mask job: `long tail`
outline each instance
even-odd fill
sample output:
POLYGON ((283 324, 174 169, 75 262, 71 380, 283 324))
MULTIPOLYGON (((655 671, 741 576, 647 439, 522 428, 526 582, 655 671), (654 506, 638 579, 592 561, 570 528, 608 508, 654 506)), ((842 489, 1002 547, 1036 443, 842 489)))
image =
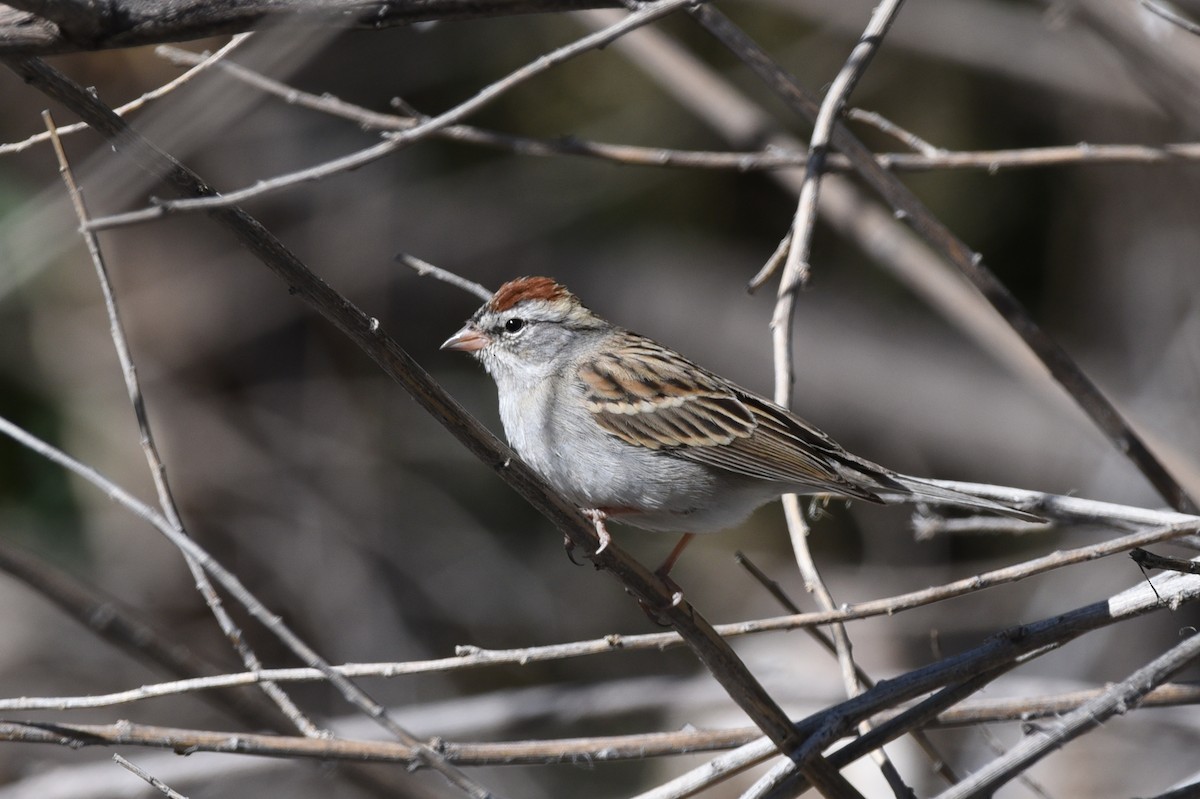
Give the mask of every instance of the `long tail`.
POLYGON ((991 500, 936 485, 922 479, 898 474, 890 474, 890 478, 907 490, 907 496, 903 494, 891 494, 885 491, 879 492, 881 497, 888 501, 925 501, 935 504, 947 504, 962 507, 978 509, 1030 522, 1039 523, 1047 521, 1043 517, 1007 506, 991 500))

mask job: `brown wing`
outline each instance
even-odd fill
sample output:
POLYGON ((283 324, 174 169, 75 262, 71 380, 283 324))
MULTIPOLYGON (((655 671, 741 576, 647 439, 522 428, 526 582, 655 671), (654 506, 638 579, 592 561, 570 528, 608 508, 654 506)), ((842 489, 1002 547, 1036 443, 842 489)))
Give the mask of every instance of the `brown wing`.
POLYGON ((630 444, 656 450, 754 478, 796 485, 808 485, 824 490, 879 502, 877 495, 843 476, 844 467, 863 475, 869 485, 875 476, 824 434, 769 401, 737 387, 643 337, 626 333, 617 348, 582 365, 577 373, 584 387, 586 406, 602 429, 630 444))

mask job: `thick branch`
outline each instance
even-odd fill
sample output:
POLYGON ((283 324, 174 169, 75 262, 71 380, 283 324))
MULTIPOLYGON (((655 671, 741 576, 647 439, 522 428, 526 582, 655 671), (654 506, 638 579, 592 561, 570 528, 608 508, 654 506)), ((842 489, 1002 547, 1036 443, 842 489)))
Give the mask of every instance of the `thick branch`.
POLYGON ((51 0, 12 0, 0 8, 0 55, 47 55, 185 41, 209 36, 250 31, 266 23, 288 19, 315 24, 334 24, 353 29, 374 29, 398 26, 424 21, 499 16, 620 6, 610 0, 114 0, 105 3, 57 2, 51 0))

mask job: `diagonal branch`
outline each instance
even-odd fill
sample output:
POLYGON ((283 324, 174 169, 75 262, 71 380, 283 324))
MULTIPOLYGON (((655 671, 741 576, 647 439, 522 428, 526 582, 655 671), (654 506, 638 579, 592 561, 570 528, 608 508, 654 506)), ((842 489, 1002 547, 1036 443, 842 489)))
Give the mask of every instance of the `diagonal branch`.
MULTIPOLYGON (((831 136, 832 144, 847 156, 862 178, 891 205, 916 232, 966 276, 1021 337, 1059 383, 1080 406, 1120 452, 1126 455, 1173 508, 1194 514, 1200 510, 1108 398, 1054 339, 1035 322, 1030 314, 984 263, 982 257, 954 235, 897 177, 881 167, 871 152, 845 125, 837 123, 831 136)), ((797 112, 810 119, 816 116, 820 105, 754 41, 721 13, 710 6, 699 6, 690 12, 706 30, 747 63, 753 71, 797 112)))
POLYGON ((1031 765, 1075 738, 1097 727, 1112 717, 1126 712, 1137 705, 1148 692, 1200 657, 1200 634, 1193 633, 1190 637, 1074 711, 1062 717, 1055 723, 1027 736, 1007 753, 983 767, 966 779, 938 795, 937 799, 973 799, 992 796, 996 790, 1031 765))

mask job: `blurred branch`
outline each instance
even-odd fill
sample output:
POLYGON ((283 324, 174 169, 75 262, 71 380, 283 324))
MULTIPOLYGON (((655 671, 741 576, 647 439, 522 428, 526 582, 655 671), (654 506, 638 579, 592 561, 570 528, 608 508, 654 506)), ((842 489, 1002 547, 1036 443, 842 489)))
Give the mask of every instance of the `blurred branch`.
MULTIPOLYGON (((807 279, 812 238, 817 214, 817 203, 826 154, 828 150, 834 126, 852 92, 900 10, 904 0, 884 0, 873 11, 867 26, 822 100, 813 119, 813 130, 809 144, 807 167, 800 189, 798 203, 791 229, 792 244, 785 259, 772 326, 776 333, 776 401, 780 402, 779 391, 785 391, 790 395, 791 380, 781 383, 780 358, 786 356, 788 360, 787 373, 791 368, 790 341, 791 325, 784 322, 783 315, 792 316, 794 303, 786 301, 807 279), (788 336, 781 348, 778 339, 781 328, 788 336)), ((790 401, 781 403, 787 408, 790 401)))
MULTIPOLYGON (((239 209, 220 208, 209 213, 231 231, 299 296, 347 335, 474 454, 491 467, 560 530, 591 555, 593 562, 619 579, 638 599, 656 609, 679 633, 735 701, 784 752, 791 752, 801 743, 790 720, 728 646, 686 600, 672 605, 674 590, 614 545, 594 554, 598 542, 593 526, 570 504, 552 492, 538 476, 507 447, 462 409, 378 324, 315 275, 257 221, 239 209)), ((40 90, 70 107, 142 168, 165 179, 184 196, 212 196, 212 191, 198 176, 136 133, 95 96, 37 59, 6 59, 7 65, 40 90)), ((330 670, 325 673, 343 693, 364 700, 361 691, 330 670)), ((330 667, 296 639, 288 645, 303 649, 306 660, 315 658, 323 671, 330 667)), ((268 614, 261 618, 278 635, 286 629, 268 614)), ((373 718, 391 725, 378 705, 373 705, 373 718)), ((176 546, 195 545, 186 538, 176 546)), ((232 585, 241 586, 232 575, 227 575, 232 585)))
POLYGON ((1184 30, 1195 35, 1200 35, 1200 25, 1184 17, 1174 10, 1152 0, 1140 0, 1142 6, 1153 13, 1165 19, 1178 26, 1184 30))
POLYGON ((441 773, 451 783, 476 799, 490 799, 490 793, 447 764, 431 749, 421 744, 388 716, 385 708, 372 700, 363 690, 333 670, 330 664, 322 658, 252 594, 235 575, 227 570, 192 539, 183 534, 162 515, 92 469, 0 417, 0 432, 75 474, 101 490, 112 500, 152 525, 186 556, 201 564, 248 612, 295 654, 311 666, 321 670, 327 680, 354 706, 400 740, 414 746, 423 764, 441 773))
MULTIPOLYGON (((1110 401, 1061 346, 1042 329, 1008 289, 983 262, 982 257, 959 239, 896 177, 879 166, 871 152, 843 124, 837 124, 830 138, 835 146, 848 156, 863 179, 876 190, 915 231, 965 275, 1029 346, 1055 378, 1122 454, 1126 455, 1171 506, 1183 512, 1200 513, 1200 508, 1196 505, 1110 401)), ((796 112, 812 120, 820 108, 813 97, 773 61, 763 49, 720 12, 706 5, 691 10, 692 16, 719 41, 737 55, 796 112)))
POLYGON ((384 141, 354 153, 336 158, 315 166, 260 181, 250 187, 222 193, 207 192, 202 196, 173 200, 160 200, 151 208, 95 220, 90 227, 94 230, 155 219, 166 213, 233 207, 243 202, 305 182, 315 181, 366 165, 408 146, 477 111, 522 83, 585 52, 605 46, 629 31, 650 23, 690 4, 696 0, 661 0, 625 16, 609 28, 587 36, 544 55, 485 87, 465 101, 438 115, 424 119, 414 126, 384 136, 384 141))
POLYGON ((327 25, 374 30, 426 21, 476 18, 619 6, 610 0, 159 0, 152 3, 124 0, 101 3, 46 0, 7 0, 6 6, 0 6, 0 55, 39 56, 190 40, 209 36, 249 31, 268 23, 288 19, 315 25, 327 25))
MULTIPOLYGON (((52 116, 48 110, 42 113, 59 165, 59 169, 80 225, 80 232, 92 261, 102 293, 111 337, 117 354, 140 436, 140 443, 158 496, 159 506, 168 523, 182 535, 187 536, 167 479, 166 470, 158 450, 146 410, 144 398, 102 252, 95 234, 87 230, 89 215, 82 192, 76 182, 52 116)), ((185 554, 185 560, 195 585, 227 639, 247 669, 260 669, 263 664, 247 641, 242 631, 226 610, 203 568, 195 559, 185 554)), ((270 681, 261 685, 263 691, 301 732, 310 737, 324 734, 282 689, 270 681)))
MULTIPOLYGON (((1085 29, 1061 24, 1061 8, 1043 3, 1015 3, 992 0, 924 0, 910 5, 889 36, 889 48, 951 69, 960 68, 1008 83, 1018 92, 1033 91, 1053 102, 1082 103, 1084 108, 1106 108, 1130 117, 1159 116, 1157 107, 1128 75, 1118 60, 1110 57, 1105 44, 1085 29)), ((812 0, 799 4, 786 0, 755 0, 752 6, 781 13, 798 23, 819 27, 823 34, 852 40, 861 31, 861 18, 875 6, 871 0, 812 0)), ((803 42, 797 42, 786 56, 797 59, 805 51, 803 42)))
POLYGON ((1154 16, 1135 2, 1113 2, 1109 0, 1067 0, 1061 5, 1069 11, 1069 18, 1076 19, 1101 38, 1118 55, 1130 74, 1163 111, 1182 122, 1193 131, 1200 130, 1200 101, 1194 89, 1200 77, 1200 42, 1185 27, 1161 22, 1161 16, 1154 16))
MULTIPOLYGON (((1200 143, 1175 143, 1158 146, 1126 144, 1080 144, 1008 150, 976 151, 951 151, 933 146, 874 113, 851 108, 846 117, 891 131, 919 152, 878 153, 874 155, 882 168, 896 171, 985 170, 994 175, 1004 170, 1092 164, 1168 164, 1200 160, 1200 143)), ((598 142, 575 137, 541 138, 515 135, 467 125, 449 125, 430 134, 434 137, 525 155, 546 157, 569 156, 593 158, 623 165, 724 170, 744 172, 793 169, 806 166, 808 155, 800 150, 772 144, 761 150, 736 152, 699 151, 598 142)), ((402 131, 419 124, 420 119, 404 115, 380 113, 326 94, 306 92, 234 62, 226 61, 214 65, 231 77, 252 86, 287 103, 351 121, 366 129, 402 131)), ((203 64, 205 56, 165 44, 155 51, 176 65, 203 64)), ((848 171, 853 168, 848 158, 840 153, 827 153, 826 171, 848 171)), ((0 145, 0 154, 14 145, 0 145)))
MULTIPOLYGON (((0 541, 0 570, 21 581, 99 637, 143 662, 149 663, 176 677, 203 678, 196 675, 209 675, 219 680, 218 669, 182 644, 168 639, 135 612, 49 564, 0 541)), ((224 692, 218 692, 205 697, 206 701, 250 727, 273 727, 279 722, 268 706, 258 701, 248 702, 224 692)))
MULTIPOLYGON (((192 53, 191 68, 172 80, 151 91, 145 93, 133 100, 114 109, 115 113, 123 115, 141 108, 150 102, 165 96, 216 64, 243 44, 253 34, 246 33, 236 35, 225 45, 213 53, 192 53)), ((44 131, 17 142, 0 144, 0 155, 4 155, 21 152, 35 145, 50 140, 49 132, 44 131)), ((80 122, 57 128, 60 136, 76 133, 89 127, 86 123, 80 122)))

